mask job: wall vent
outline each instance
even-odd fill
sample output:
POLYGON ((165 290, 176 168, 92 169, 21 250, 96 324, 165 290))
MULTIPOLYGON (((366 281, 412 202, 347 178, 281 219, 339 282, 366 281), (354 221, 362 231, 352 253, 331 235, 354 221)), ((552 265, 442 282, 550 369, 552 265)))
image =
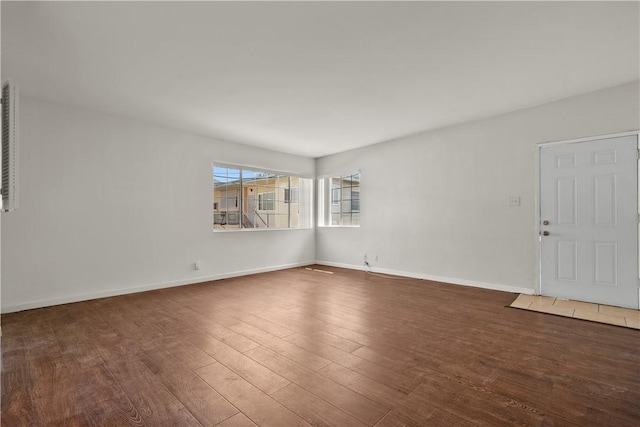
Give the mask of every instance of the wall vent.
POLYGON ((6 81, 2 87, 2 181, 1 185, 2 207, 2 212, 10 212, 16 209, 18 205, 18 111, 19 107, 18 94, 18 88, 12 81, 6 81))

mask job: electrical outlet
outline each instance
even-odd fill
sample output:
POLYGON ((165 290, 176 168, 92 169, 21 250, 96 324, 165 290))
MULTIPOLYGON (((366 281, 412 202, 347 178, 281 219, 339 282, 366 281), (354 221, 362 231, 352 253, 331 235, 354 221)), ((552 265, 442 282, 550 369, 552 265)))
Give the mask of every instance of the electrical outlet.
POLYGON ((196 262, 194 262, 193 266, 194 270, 200 270, 200 264, 197 260, 196 262))
POLYGON ((367 261, 368 260, 368 256, 367 253, 364 253, 363 258, 364 261, 367 261))

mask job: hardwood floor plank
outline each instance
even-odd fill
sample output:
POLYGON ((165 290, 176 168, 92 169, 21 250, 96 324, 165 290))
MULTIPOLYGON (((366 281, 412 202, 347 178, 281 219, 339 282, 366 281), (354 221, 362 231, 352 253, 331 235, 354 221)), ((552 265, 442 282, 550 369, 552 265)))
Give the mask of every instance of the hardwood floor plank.
MULTIPOLYGON (((31 374, 28 363, 15 363, 9 368, 2 367, 2 385, 1 412, 2 424, 14 426, 32 426, 37 425, 36 414, 31 399, 31 392, 33 385, 31 374)), ((2 337, 3 345, 6 337, 2 337)))
POLYGON ((401 426, 464 425, 578 425, 623 427, 640 425, 640 334, 635 330, 508 308, 515 294, 407 278, 398 279, 331 267, 314 266, 333 275, 298 268, 1 315, 1 420, 2 426, 142 426, 185 425, 189 426, 334 425, 401 426))
POLYGON ((82 412, 83 408, 80 397, 75 386, 75 374, 67 368, 62 358, 51 359, 43 358, 29 362, 30 375, 33 381, 30 396, 36 417, 41 425, 51 425, 82 412), (55 412, 50 411, 51 406, 57 408, 55 412))
POLYGON ((79 380, 74 383, 78 394, 82 400, 85 407, 87 407, 107 400, 112 401, 122 400, 126 398, 125 392, 105 364, 91 366, 80 371, 79 380))
POLYGON ((228 327, 236 324, 240 322, 239 320, 225 313, 223 309, 217 309, 208 302, 196 301, 176 314, 182 314, 186 311, 195 312, 203 322, 202 327, 206 328, 209 323, 219 324, 228 327))
POLYGON ((280 338, 271 335, 259 329, 247 324, 240 323, 230 327, 235 331, 249 338, 265 347, 285 356, 306 367, 313 370, 318 370, 332 362, 324 358, 288 342, 280 338))
POLYGON ((272 398, 221 364, 215 364, 198 369, 197 373, 206 381, 250 419, 258 425, 278 427, 285 426, 310 426, 305 421, 272 398))
MULTIPOLYGON (((256 308, 262 317, 267 318, 273 322, 286 327, 302 335, 309 336, 313 336, 319 342, 323 342, 338 348, 346 352, 351 352, 365 344, 330 332, 324 329, 331 330, 332 325, 324 325, 316 319, 311 318, 306 315, 300 306, 295 307, 299 309, 295 312, 290 310, 277 309, 273 307, 260 308, 256 308)), ((351 334, 357 338, 362 336, 351 334)), ((292 337, 289 334, 286 338, 292 337)))
POLYGON ((231 347, 243 353, 259 346, 259 344, 247 338, 220 324, 214 323, 208 327, 207 332, 214 336, 231 347))
MULTIPOLYGON (((86 413, 80 413, 75 415, 58 422, 48 425, 58 427, 84 427, 92 425, 93 421, 90 419, 86 413)), ((8 425, 13 425, 12 423, 8 425)))
POLYGON ((390 408, 379 404, 339 384, 280 355, 264 348, 260 347, 245 353, 250 357, 299 386, 330 403, 364 423, 368 425, 373 425, 383 417, 390 408))
POLYGON ((102 358, 98 350, 95 346, 88 330, 89 323, 83 319, 74 318, 74 323, 58 326, 53 330, 66 365, 71 369, 82 369, 90 366, 94 366, 103 362, 102 358))
POLYGON ((584 414, 582 402, 592 401, 597 396, 598 405, 613 417, 620 417, 633 420, 640 419, 640 407, 636 404, 640 399, 640 394, 636 391, 627 389, 620 386, 614 387, 589 379, 573 377, 571 364, 550 370, 545 365, 539 366, 530 363, 526 356, 521 362, 515 361, 507 367, 502 358, 486 357, 482 360, 462 364, 458 363, 440 367, 441 373, 434 373, 449 375, 470 386, 483 386, 516 401, 527 402, 536 407, 545 408, 548 413, 567 422, 577 422, 584 414), (562 393, 566 393, 563 399, 551 398, 553 392, 562 393))
POLYGON ((468 420, 466 416, 467 410, 466 406, 460 406, 458 402, 452 402, 451 406, 444 408, 449 410, 444 410, 422 395, 412 393, 408 398, 399 405, 394 406, 394 412, 398 413, 403 419, 407 419, 422 426, 463 426, 492 425, 490 424, 485 424, 481 421, 468 420), (459 415, 456 414, 456 408, 459 415))
POLYGON ((182 339, 163 340, 165 349, 188 368, 194 370, 217 361, 211 355, 189 341, 186 336, 182 339))
POLYGON ((328 360, 357 372, 376 381, 408 394, 415 389, 422 379, 421 375, 407 375, 349 353, 344 352, 336 348, 328 346, 319 346, 311 339, 298 334, 294 334, 286 338, 286 339, 296 345, 307 350, 312 351, 328 360))
POLYGON ((201 427, 202 425, 164 385, 161 384, 153 388, 140 390, 131 394, 131 401, 147 424, 151 426, 162 426, 201 427))
POLYGON ((285 337, 293 333, 295 331, 281 326, 268 320, 258 316, 252 314, 248 314, 235 312, 235 314, 230 314, 231 316, 236 318, 242 322, 268 333, 269 334, 281 338, 285 337))
POLYGON ((62 352, 62 357, 64 360, 66 365, 71 369, 81 369, 97 365, 103 362, 102 358, 96 347, 92 343, 88 342, 79 342, 72 346, 66 344, 62 352))
POLYGON ((374 337, 378 330, 361 324, 342 319, 332 314, 322 312, 321 310, 313 310, 310 314, 305 306, 295 308, 290 311, 302 316, 310 316, 314 319, 326 325, 323 329, 342 337, 364 345, 368 345, 374 337))
POLYGON ((233 416, 219 424, 215 427, 255 427, 258 426, 254 423, 242 413, 240 413, 233 416))
POLYGON ((272 397, 314 426, 322 427, 335 426, 346 426, 363 427, 366 425, 351 416, 295 384, 291 384, 283 388, 272 394, 272 397))
POLYGON ((32 331, 33 336, 30 336, 28 340, 25 340, 25 357, 28 359, 39 359, 44 357, 53 358, 61 356, 62 352, 54 333, 50 325, 48 325, 39 330, 32 331))
POLYGON ((5 332, 4 337, 0 337, 0 351, 2 358, 0 359, 1 363, 2 371, 8 371, 15 367, 18 367, 25 364, 26 356, 24 338, 16 335, 12 336, 7 336, 5 332))
POLYGON ((389 413, 374 426, 377 427, 422 427, 421 424, 399 414, 393 411, 389 411, 389 413))
POLYGON ((160 377, 154 374, 151 370, 140 358, 138 353, 108 360, 106 363, 111 373, 122 389, 130 396, 132 396, 142 389, 152 389, 158 387, 162 387, 163 384, 160 377))
POLYGON ((316 331, 312 330, 309 334, 309 337, 317 341, 317 342, 327 344, 336 348, 342 351, 350 353, 354 351, 363 346, 363 344, 349 340, 345 338, 327 332, 322 330, 316 331))
POLYGON ((141 427, 149 425, 144 420, 128 398, 124 397, 119 399, 104 400, 88 406, 86 412, 94 427, 109 426, 118 427, 122 426, 133 427, 141 427))
POLYGON ((192 371, 184 366, 169 354, 158 351, 153 353, 144 353, 142 360, 155 374, 159 376, 162 382, 195 417, 203 425, 214 425, 236 414, 238 410, 192 371))
POLYGON ((396 405, 405 400, 408 395, 357 373, 336 363, 333 363, 317 372, 372 400, 384 405, 396 405))
POLYGON ((581 390, 560 386, 554 388, 548 398, 549 404, 549 410, 554 416, 567 418, 571 416, 572 421, 579 425, 613 425, 621 427, 628 426, 637 426, 640 419, 639 396, 631 396, 621 390, 613 394, 599 394, 597 388, 585 392, 581 390), (598 395, 598 401, 604 403, 597 406, 588 406, 583 403, 591 400, 598 395), (569 410, 565 409, 568 404, 575 409, 569 410))
POLYGON ((290 383, 289 381, 250 358, 241 353, 214 337, 208 334, 196 335, 189 337, 197 347, 201 348, 206 352, 228 368, 267 394, 270 394, 282 388, 290 383))
POLYGON ((440 361, 434 361, 433 364, 425 363, 420 363, 422 358, 415 353, 411 353, 404 351, 397 350, 390 346, 376 349, 368 346, 363 346, 351 354, 377 364, 384 366, 388 366, 403 374, 413 377, 420 377, 429 371, 427 366, 432 367, 437 369, 440 364, 440 361))
POLYGON ((418 387, 409 397, 407 403, 413 400, 428 402, 443 411, 448 412, 457 417, 463 418, 471 424, 478 421, 488 425, 520 426, 543 425, 549 424, 549 419, 544 411, 494 392, 487 388, 479 387, 469 387, 454 381, 444 379, 435 375, 421 383, 418 387), (451 410, 451 402, 457 402, 467 409, 463 412, 451 410))

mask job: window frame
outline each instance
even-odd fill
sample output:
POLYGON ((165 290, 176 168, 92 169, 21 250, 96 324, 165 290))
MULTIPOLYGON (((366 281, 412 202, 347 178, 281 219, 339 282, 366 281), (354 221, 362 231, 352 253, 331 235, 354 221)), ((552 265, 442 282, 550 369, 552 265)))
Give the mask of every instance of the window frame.
POLYGON ((355 212, 360 213, 360 189, 357 190, 359 191, 351 191, 351 197, 350 202, 351 212, 355 212), (357 200, 357 209, 354 209, 354 201, 357 200), (353 194, 356 193, 358 194, 357 198, 355 198, 354 199, 353 194))
POLYGON ((284 189, 284 203, 287 204, 295 204, 299 203, 299 187, 291 187, 287 189, 284 189))
MULTIPOLYGON (((212 232, 233 232, 285 230, 308 230, 314 228, 315 196, 315 177, 307 174, 223 162, 211 161, 211 168, 213 180, 212 186, 214 201, 214 205, 218 205, 218 211, 213 210, 212 232), (249 181, 254 181, 255 177, 248 179, 244 177, 247 172, 251 173, 267 175, 266 179, 287 179, 288 183, 287 187, 275 186, 267 191, 258 192, 258 187, 256 187, 255 198, 255 205, 256 215, 261 216, 257 213, 272 215, 279 225, 272 226, 261 217, 259 218, 264 225, 257 225, 258 219, 253 222, 254 227, 245 227, 244 222, 251 219, 245 218, 249 213, 245 214, 243 205, 249 201, 244 192, 249 181), (220 204, 216 202, 216 185, 220 185, 216 179, 216 167, 238 171, 237 186, 235 202, 236 211, 222 211, 220 204), (292 208, 291 204, 277 198, 283 189, 295 190, 294 194, 295 200, 293 204, 308 204, 309 206, 302 212, 297 208, 292 208), (222 228, 216 227, 216 214, 219 218, 222 214, 227 222, 230 215, 238 216, 237 224, 238 228, 222 228), (260 194, 273 194, 273 199, 265 201, 272 204, 273 209, 267 210, 260 210, 260 194), (300 202, 301 189, 304 193, 304 203, 300 202), (279 213, 278 203, 284 205, 284 210, 279 213), (294 179, 296 187, 291 186, 294 179), (286 225, 282 225, 283 218, 286 225)), ((222 225, 228 225, 228 222, 222 225)))
POLYGON ((361 226, 361 217, 360 202, 362 175, 362 171, 359 169, 350 173, 338 174, 327 174, 318 177, 316 181, 318 210, 317 213, 317 227, 338 228, 357 228, 361 226), (358 175, 358 186, 343 187, 343 181, 344 179, 358 175), (352 214, 351 220, 353 221, 353 214, 357 214, 357 224, 343 224, 344 214, 352 214), (351 196, 348 200, 344 198, 346 192, 341 190, 345 188, 350 188, 349 194, 357 193, 357 210, 353 209, 355 199, 351 196), (331 211, 333 207, 339 206, 340 210, 338 214, 339 220, 339 224, 333 224, 332 215, 337 214, 331 211), (338 187, 332 187, 332 180, 339 179, 338 187), (346 213, 343 209, 345 203, 348 203, 350 209, 346 213), (335 199, 334 194, 339 194, 339 199, 335 199), (358 190, 353 191, 354 187, 358 190))
POLYGON ((263 211, 267 212, 276 211, 275 207, 276 203, 276 191, 265 191, 267 192, 258 193, 258 211, 263 211), (271 203, 271 209, 267 209, 262 205, 266 205, 267 203, 271 203), (271 198, 267 198, 267 195, 271 195, 271 198))
MULTIPOLYGON (((331 193, 331 205, 338 205, 341 203, 342 195, 342 188, 340 187, 335 187, 337 188, 332 188, 330 189, 331 193)), ((334 177, 329 178, 333 180, 334 177)))

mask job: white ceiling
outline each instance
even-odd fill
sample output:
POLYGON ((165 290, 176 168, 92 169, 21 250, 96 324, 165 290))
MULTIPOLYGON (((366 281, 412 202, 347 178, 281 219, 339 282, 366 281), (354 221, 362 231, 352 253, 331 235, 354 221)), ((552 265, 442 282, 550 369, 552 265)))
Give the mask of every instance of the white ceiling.
POLYGON ((188 2, 28 2, 14 3, 2 1, 2 77, 17 80, 23 94, 175 127, 200 134, 311 157, 318 157, 422 131, 511 111, 639 79, 639 2, 188 2))

